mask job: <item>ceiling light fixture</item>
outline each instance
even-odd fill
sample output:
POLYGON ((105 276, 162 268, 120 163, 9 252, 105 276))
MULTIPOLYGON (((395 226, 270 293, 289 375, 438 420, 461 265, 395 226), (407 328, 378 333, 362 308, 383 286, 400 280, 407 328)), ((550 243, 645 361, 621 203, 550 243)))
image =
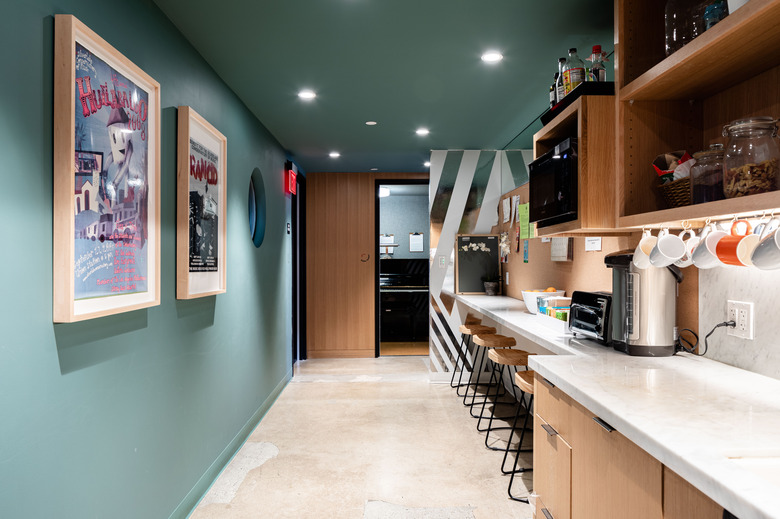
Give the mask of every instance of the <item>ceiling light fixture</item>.
POLYGON ((421 127, 416 130, 416 134, 420 136, 426 136, 430 133, 428 129, 426 128, 421 127))
POLYGON ((503 59, 503 55, 499 52, 494 50, 490 50, 485 52, 481 57, 482 61, 489 63, 495 63, 499 62, 503 59))
POLYGON ((301 90, 298 94, 299 98, 300 98, 307 101, 316 98, 316 94, 313 90, 307 89, 303 89, 305 90, 301 90))
POLYGON ((371 168, 371 171, 378 171, 378 168, 371 168))
POLYGON ((431 163, 429 161, 425 161, 427 162, 424 162, 424 167, 430 167, 431 163))
POLYGON ((378 195, 381 199, 382 198, 390 196, 390 190, 389 188, 384 186, 380 186, 378 195))
POLYGON ((336 158, 340 157, 340 153, 335 151, 333 151, 329 153, 329 156, 332 158, 336 158))
POLYGON ((366 121, 366 123, 365 124, 369 126, 373 126, 377 125, 377 122, 375 121, 366 121))

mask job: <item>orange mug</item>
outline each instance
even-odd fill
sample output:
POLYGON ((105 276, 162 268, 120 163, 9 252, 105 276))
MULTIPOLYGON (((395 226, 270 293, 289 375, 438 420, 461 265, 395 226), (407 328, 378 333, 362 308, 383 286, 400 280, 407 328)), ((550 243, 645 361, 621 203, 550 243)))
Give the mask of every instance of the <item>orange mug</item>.
POLYGON ((731 229, 731 234, 722 238, 717 244, 716 253, 721 262, 728 265, 741 266, 748 266, 752 265, 751 256, 761 238, 758 235, 752 234, 752 225, 746 220, 737 220, 733 222, 731 229), (739 232, 739 225, 744 223, 745 229, 744 233, 739 232))

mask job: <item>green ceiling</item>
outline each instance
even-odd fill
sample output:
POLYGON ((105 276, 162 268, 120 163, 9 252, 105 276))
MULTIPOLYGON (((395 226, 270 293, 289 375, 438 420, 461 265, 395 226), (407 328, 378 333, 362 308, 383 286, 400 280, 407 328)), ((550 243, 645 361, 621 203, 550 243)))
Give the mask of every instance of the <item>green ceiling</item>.
POLYGON ((613 50, 613 2, 592 0, 383 0, 154 0, 172 21, 305 171, 422 171, 430 149, 530 147, 533 127, 516 140, 518 133, 546 108, 549 87, 559 58, 573 45, 585 58, 593 44, 600 44, 608 53, 613 50), (497 65, 486 65, 479 58, 486 49, 500 49, 505 59, 497 65), (313 102, 301 102, 296 93, 307 86, 319 94, 313 102), (429 127, 431 134, 423 138, 414 133, 419 126, 429 127), (342 153, 338 160, 327 157, 332 149, 342 153), (365 126, 367 120, 379 121, 375 127, 365 126))

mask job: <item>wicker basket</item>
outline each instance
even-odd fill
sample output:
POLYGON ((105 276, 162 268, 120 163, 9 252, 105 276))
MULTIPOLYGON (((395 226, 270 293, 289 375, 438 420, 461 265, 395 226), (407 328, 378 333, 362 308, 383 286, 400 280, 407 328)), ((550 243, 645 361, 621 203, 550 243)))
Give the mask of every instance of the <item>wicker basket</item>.
POLYGON ((664 184, 659 184, 659 187, 667 204, 671 208, 679 207, 691 205, 691 190, 690 177, 686 177, 664 184))

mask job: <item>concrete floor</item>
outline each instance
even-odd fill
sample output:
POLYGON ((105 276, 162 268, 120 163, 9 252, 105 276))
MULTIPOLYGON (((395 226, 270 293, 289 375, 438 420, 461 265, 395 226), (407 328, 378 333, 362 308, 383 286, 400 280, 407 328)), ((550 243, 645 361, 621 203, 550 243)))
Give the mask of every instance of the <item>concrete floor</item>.
MULTIPOLYGON (((530 506, 509 500, 506 491, 509 478, 498 471, 503 454, 485 449, 483 434, 476 431, 476 420, 470 417, 448 384, 429 384, 427 357, 386 357, 375 359, 311 360, 298 363, 293 379, 192 514, 193 519, 250 518, 461 519, 532 518, 530 506)), ((524 495, 523 485, 531 486, 532 472, 515 481, 514 493, 524 495)), ((526 465, 530 463, 530 454, 524 456, 526 465)))

